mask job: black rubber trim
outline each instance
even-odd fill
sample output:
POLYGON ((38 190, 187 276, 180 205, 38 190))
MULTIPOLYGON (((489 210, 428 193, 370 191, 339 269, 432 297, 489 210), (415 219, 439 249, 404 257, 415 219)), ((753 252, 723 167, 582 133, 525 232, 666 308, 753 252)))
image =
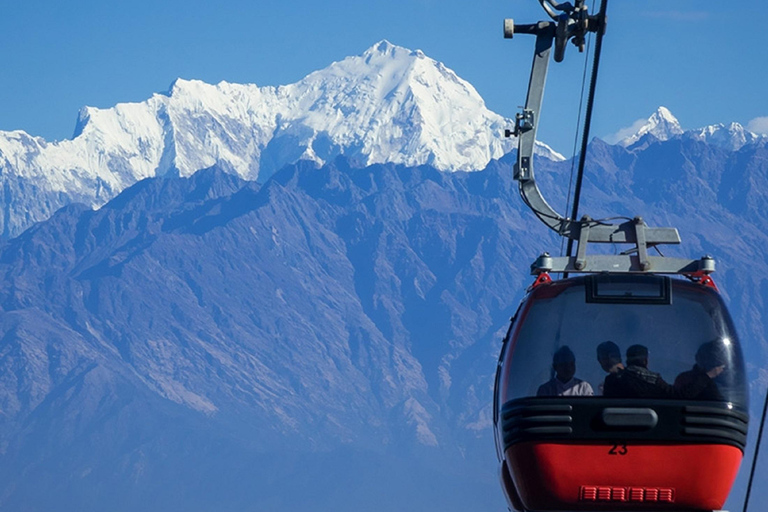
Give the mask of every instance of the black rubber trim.
POLYGON ((744 436, 717 429, 707 429, 701 428, 685 427, 683 430, 686 435, 711 438, 714 437, 721 438, 733 441, 739 445, 743 440, 744 436))
POLYGON ((747 423, 749 419, 749 415, 729 407, 726 403, 724 407, 713 407, 697 405, 695 406, 685 406, 685 413, 700 414, 709 414, 729 416, 740 420, 745 423, 747 423))
POLYGON ((503 438, 505 447, 519 441, 534 437, 560 438, 574 434, 571 424, 573 420, 571 414, 572 406, 568 404, 554 404, 550 402, 528 404, 524 402, 519 404, 513 404, 502 411, 503 425, 503 438))
POLYGON ((550 415, 548 416, 524 417, 520 419, 520 424, 525 425, 530 424, 553 423, 571 423, 573 419, 569 416, 552 416, 550 415))
POLYGON ((528 434, 555 435, 570 434, 573 432, 573 428, 566 426, 565 427, 559 426, 549 426, 545 427, 535 427, 522 429, 522 431, 528 434))
POLYGON ((571 405, 567 404, 535 405, 516 404, 508 408, 504 406, 502 415, 505 420, 515 415, 524 415, 522 414, 532 415, 536 413, 570 413, 573 409, 571 405))
POLYGON ((534 441, 546 441, 595 444, 599 443, 674 444, 724 444, 734 446, 744 451, 748 426, 748 416, 728 403, 710 402, 703 406, 699 402, 671 400, 616 399, 600 397, 530 397, 510 401, 504 404, 500 412, 500 424, 496 426, 502 431, 504 451, 516 443, 534 441), (658 420, 655 425, 626 423, 606 421, 603 416, 605 411, 630 410, 641 411, 647 415, 656 414, 658 420))
POLYGON ((724 427, 736 430, 746 435, 748 430, 748 428, 746 424, 742 422, 738 422, 738 423, 724 419, 700 417, 687 416, 683 419, 686 424, 691 424, 699 426, 704 426, 709 425, 717 427, 724 427))

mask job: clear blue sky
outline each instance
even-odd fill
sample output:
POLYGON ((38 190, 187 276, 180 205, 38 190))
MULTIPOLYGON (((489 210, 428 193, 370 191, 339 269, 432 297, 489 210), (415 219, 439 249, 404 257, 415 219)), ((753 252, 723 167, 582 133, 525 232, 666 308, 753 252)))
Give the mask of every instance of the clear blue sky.
MULTIPOLYGON (((423 52, 447 65, 476 87, 492 110, 511 118, 525 99, 533 42, 530 36, 511 41, 502 39, 502 19, 509 16, 526 23, 544 18, 536 0, 329 0, 323 1, 169 0, 93 1, 18 0, 5 2, 0 13, 0 130, 21 129, 52 141, 71 137, 79 108, 86 105, 107 108, 119 102, 144 101, 154 92, 164 91, 175 78, 275 85, 290 83, 345 56, 359 54, 380 39, 423 52)), ((758 118, 767 118, 763 125, 768 132, 768 44, 765 33, 765 0, 718 1, 668 0, 609 0, 609 22, 598 89, 593 135, 606 136, 649 116, 660 104, 669 108, 686 128, 736 121, 745 125, 758 118)), ((551 69, 540 138, 568 156, 571 152, 583 61, 570 47, 567 60, 551 69)))
MULTIPOLYGON (((359 54, 381 38, 424 53, 448 65, 477 88, 492 110, 510 117, 524 101, 533 41, 529 35, 509 42, 501 37, 502 18, 510 16, 527 23, 544 17, 536 0, 371 0, 364 2, 344 0, 279 2, 170 0, 120 2, 102 1, 59 2, 32 0, 24 2, 6 2, 0 21, 0 130, 20 129, 53 140, 71 137, 79 108, 86 105, 107 108, 119 102, 146 100, 153 92, 164 91, 176 77, 266 85, 288 84, 345 56, 359 54)), ((753 119, 768 116, 768 50, 760 23, 764 18, 764 5, 757 1, 707 2, 684 0, 610 0, 610 19, 596 103, 594 135, 605 136, 648 116, 660 105, 668 106, 686 129, 732 120, 746 125, 753 119)), ((551 71, 540 138, 570 155, 583 60, 570 49, 567 61, 551 71)))

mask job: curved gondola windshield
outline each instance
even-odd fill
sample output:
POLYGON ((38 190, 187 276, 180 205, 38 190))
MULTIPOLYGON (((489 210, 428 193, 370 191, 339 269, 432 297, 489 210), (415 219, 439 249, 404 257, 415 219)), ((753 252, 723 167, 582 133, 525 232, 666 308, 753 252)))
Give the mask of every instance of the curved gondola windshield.
POLYGON ((601 396, 618 398, 673 399, 729 402, 739 409, 747 409, 744 371, 738 339, 727 311, 716 291, 711 288, 679 279, 657 276, 602 275, 569 279, 537 287, 523 306, 510 333, 503 367, 500 405, 515 398, 557 396, 601 396))

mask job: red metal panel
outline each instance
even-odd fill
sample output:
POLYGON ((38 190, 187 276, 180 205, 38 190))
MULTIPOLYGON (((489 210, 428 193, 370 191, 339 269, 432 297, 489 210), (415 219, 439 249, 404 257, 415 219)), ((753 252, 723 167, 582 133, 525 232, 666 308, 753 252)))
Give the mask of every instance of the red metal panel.
POLYGON ((625 455, 611 454, 612 444, 566 444, 529 442, 512 445, 505 453, 512 480, 525 507, 531 510, 681 510, 716 510, 722 508, 735 478, 742 458, 742 452, 736 447, 715 444, 701 445, 628 445, 625 455))

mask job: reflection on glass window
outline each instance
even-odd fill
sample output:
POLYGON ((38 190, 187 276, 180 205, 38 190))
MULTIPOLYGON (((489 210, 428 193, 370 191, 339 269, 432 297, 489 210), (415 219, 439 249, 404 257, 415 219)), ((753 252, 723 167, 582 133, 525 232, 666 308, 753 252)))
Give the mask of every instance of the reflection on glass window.
POLYGON ((590 276, 541 286, 534 290, 518 317, 504 362, 502 403, 515 398, 539 396, 601 396, 632 399, 636 398, 729 401, 741 408, 747 408, 743 365, 736 336, 729 316, 716 292, 706 287, 680 279, 652 276, 626 276, 590 276))

